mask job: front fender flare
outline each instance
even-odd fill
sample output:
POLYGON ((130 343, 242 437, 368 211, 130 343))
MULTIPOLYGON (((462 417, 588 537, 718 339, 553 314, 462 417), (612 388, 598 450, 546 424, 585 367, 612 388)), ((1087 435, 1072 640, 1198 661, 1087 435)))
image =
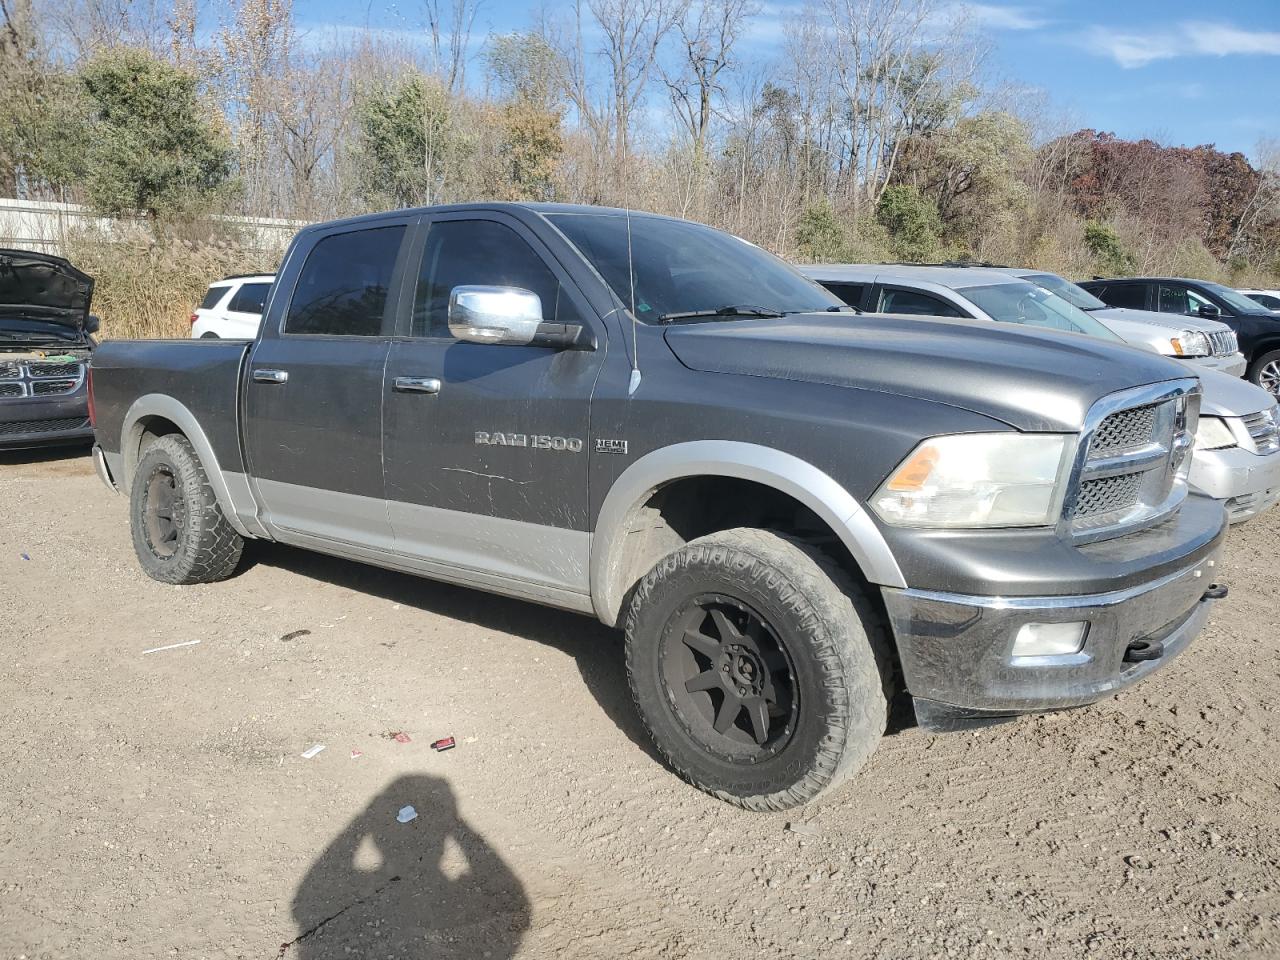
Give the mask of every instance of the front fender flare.
POLYGON ((658 488, 673 481, 696 476, 720 476, 752 481, 777 489, 808 507, 838 535, 870 583, 902 588, 907 586, 897 562, 882 535, 860 503, 840 484, 817 467, 790 454, 764 446, 740 441, 702 440, 676 444, 650 452, 631 464, 612 485, 596 520, 591 550, 590 573, 593 605, 598 617, 607 624, 617 625, 625 595, 633 584, 623 582, 625 538, 637 513, 658 488))

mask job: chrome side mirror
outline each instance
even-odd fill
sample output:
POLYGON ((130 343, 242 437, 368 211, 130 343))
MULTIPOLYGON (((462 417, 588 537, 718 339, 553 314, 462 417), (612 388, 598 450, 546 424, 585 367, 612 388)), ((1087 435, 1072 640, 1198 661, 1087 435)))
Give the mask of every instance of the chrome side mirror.
POLYGON ((526 345, 534 341, 543 318, 540 297, 531 291, 516 287, 473 285, 460 285, 451 291, 448 309, 448 326, 451 333, 457 340, 476 343, 526 345))

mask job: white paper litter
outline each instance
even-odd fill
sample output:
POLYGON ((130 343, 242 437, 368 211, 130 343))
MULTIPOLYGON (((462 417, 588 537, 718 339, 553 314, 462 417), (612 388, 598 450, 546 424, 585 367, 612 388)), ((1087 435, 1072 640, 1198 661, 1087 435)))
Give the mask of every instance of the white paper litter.
POLYGON ((304 759, 311 759, 327 748, 325 744, 316 744, 304 751, 301 755, 304 759))
POLYGON ((418 814, 413 805, 406 805, 400 809, 397 815, 397 821, 401 823, 407 823, 417 818, 418 814))

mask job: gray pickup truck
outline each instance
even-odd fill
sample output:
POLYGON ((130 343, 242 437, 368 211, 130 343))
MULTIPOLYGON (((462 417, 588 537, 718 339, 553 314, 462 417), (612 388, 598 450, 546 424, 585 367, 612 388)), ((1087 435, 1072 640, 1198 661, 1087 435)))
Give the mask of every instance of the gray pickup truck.
POLYGON ((392 212, 303 229, 287 251, 255 341, 107 341, 91 366, 97 466, 106 483, 130 497, 133 544, 147 574, 171 585, 215 581, 234 573, 246 538, 268 539, 590 614, 624 629, 626 665, 636 705, 660 752, 684 779, 746 809, 782 809, 808 801, 858 769, 883 735, 891 696, 905 689, 922 726, 939 731, 1093 702, 1143 678, 1186 648, 1224 592, 1212 575, 1227 520, 1220 504, 1188 492, 1186 477, 1200 402, 1198 382, 1171 361, 1121 345, 972 321, 860 314, 774 257, 741 239, 686 221, 610 209, 538 204, 479 204, 392 212))

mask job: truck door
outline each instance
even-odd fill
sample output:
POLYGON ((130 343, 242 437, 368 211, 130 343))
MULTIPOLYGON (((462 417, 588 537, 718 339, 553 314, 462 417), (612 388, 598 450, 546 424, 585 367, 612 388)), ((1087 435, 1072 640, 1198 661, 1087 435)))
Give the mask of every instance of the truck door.
POLYGON ((382 475, 383 374, 395 320, 401 251, 411 220, 324 232, 306 252, 300 266, 289 264, 249 361, 244 390, 244 432, 249 470, 268 525, 281 540, 297 540, 299 535, 383 549, 393 545, 382 475), (287 292, 288 302, 281 310, 277 299, 287 292))
POLYGON ((604 355, 604 327, 566 273, 529 229, 516 219, 499 213, 438 214, 424 223, 414 270, 412 302, 403 308, 400 334, 392 344, 387 368, 384 445, 386 489, 397 551, 424 560, 533 584, 542 589, 588 593, 589 532, 587 483, 590 436, 589 401, 604 355), (587 324, 597 335, 598 350, 460 342, 448 332, 448 307, 452 289, 465 285, 514 286, 538 294, 546 322, 587 324))

